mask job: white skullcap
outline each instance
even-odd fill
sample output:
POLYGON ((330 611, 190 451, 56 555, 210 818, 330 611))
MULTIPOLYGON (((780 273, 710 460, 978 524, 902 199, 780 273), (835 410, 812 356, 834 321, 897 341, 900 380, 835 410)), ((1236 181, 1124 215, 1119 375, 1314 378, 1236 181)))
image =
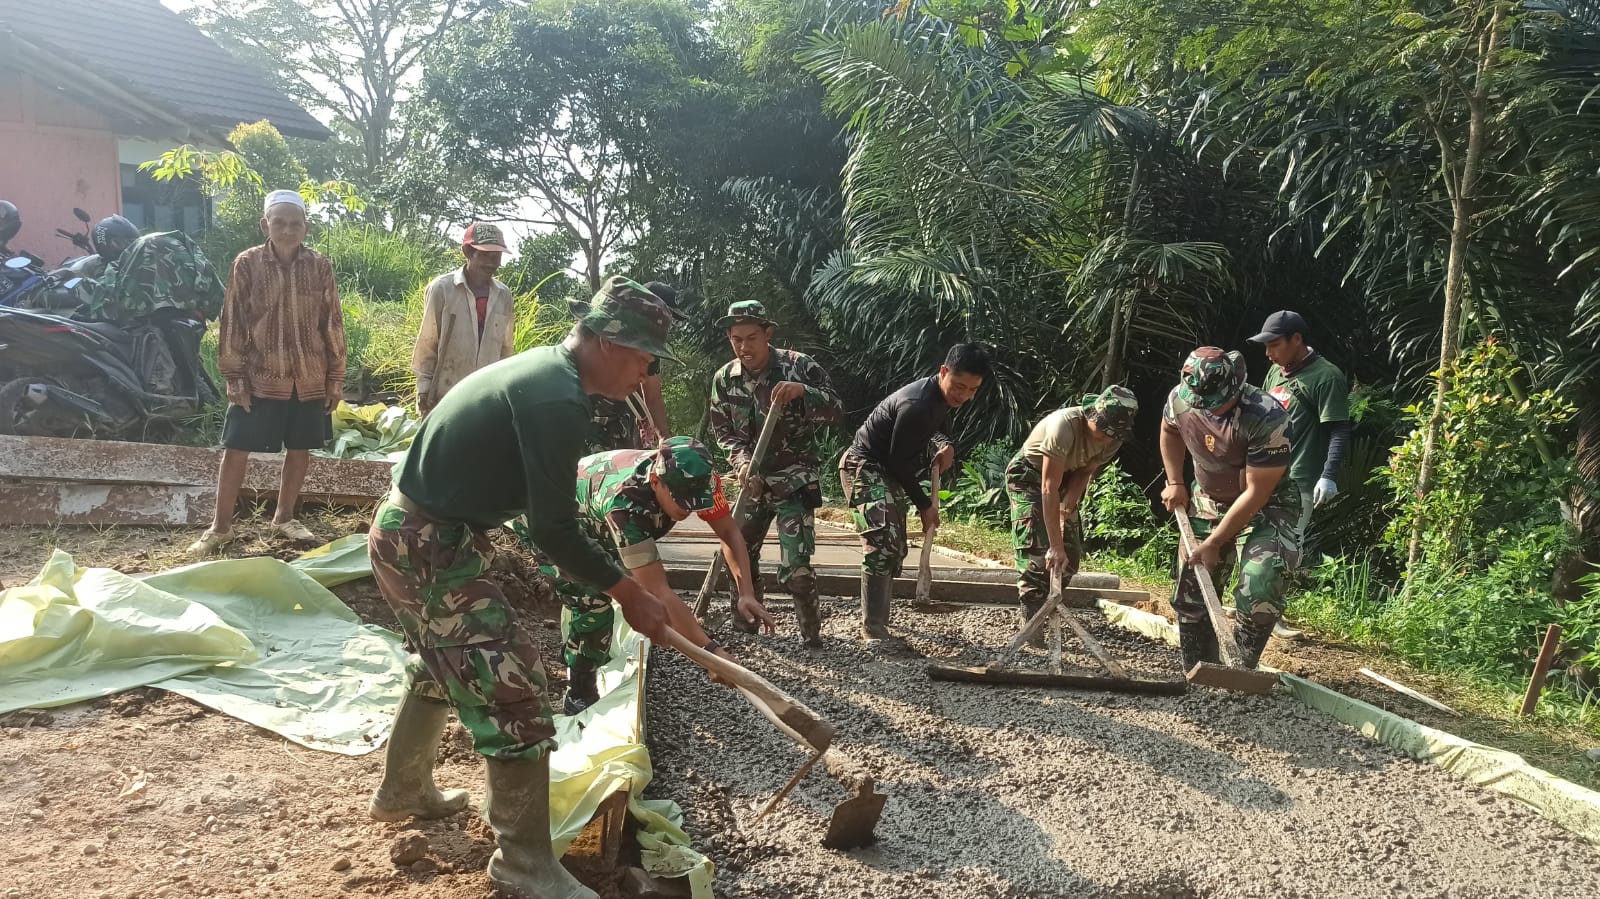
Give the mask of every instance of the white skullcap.
POLYGON ((290 204, 298 207, 303 211, 307 210, 305 201, 297 190, 275 190, 268 193, 264 201, 263 212, 264 217, 272 207, 282 204, 290 204))

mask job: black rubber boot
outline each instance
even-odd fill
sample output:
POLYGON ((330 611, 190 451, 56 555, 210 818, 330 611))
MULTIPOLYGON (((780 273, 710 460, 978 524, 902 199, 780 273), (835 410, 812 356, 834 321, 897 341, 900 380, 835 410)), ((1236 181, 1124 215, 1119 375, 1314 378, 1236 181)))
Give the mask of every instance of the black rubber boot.
POLYGON ((891 636, 888 629, 893 583, 893 575, 863 573, 861 604, 862 612, 862 636, 868 640, 884 640, 891 636))
POLYGON ((522 899, 598 899, 598 895, 581 884, 561 865, 552 848, 549 826, 550 780, 549 752, 536 759, 506 759, 487 757, 487 797, 483 814, 495 834, 497 848, 487 866, 488 877, 496 887, 522 899))
POLYGON ((1234 635, 1241 654, 1240 664, 1251 669, 1257 668, 1261 657, 1272 635, 1273 629, 1277 621, 1276 616, 1264 622, 1256 620, 1253 616, 1240 614, 1236 616, 1234 635))
POLYGON ((1180 620, 1178 624, 1183 665, 1183 670, 1187 672, 1200 662, 1220 663, 1220 656, 1216 634, 1209 622, 1186 623, 1180 620))
POLYGON ((821 616, 814 578, 811 574, 794 574, 789 581, 788 586, 794 601, 797 626, 806 646, 819 647, 823 645, 820 635, 821 616))
POLYGON ((568 668, 568 684, 563 706, 564 715, 571 716, 577 715, 598 701, 599 697, 596 667, 584 660, 580 660, 579 664, 568 668))
POLYGON ((467 807, 468 795, 464 789, 438 790, 432 778, 438 746, 446 724, 449 707, 447 703, 421 698, 407 691, 402 697, 387 746, 383 780, 369 803, 369 815, 376 820, 394 822, 410 818, 427 819, 443 818, 467 807))

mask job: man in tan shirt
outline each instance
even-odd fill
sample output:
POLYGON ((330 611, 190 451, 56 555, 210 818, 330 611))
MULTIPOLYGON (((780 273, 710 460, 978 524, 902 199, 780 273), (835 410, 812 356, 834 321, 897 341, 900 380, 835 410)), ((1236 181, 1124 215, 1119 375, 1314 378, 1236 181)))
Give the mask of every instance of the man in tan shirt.
POLYGON ((462 242, 463 267, 434 279, 426 288, 424 315, 413 353, 412 369, 416 376, 419 411, 425 416, 454 385, 473 371, 514 354, 515 307, 510 289, 494 277, 507 250, 501 230, 493 224, 475 223, 468 227, 462 242))
POLYGON ((218 366, 224 378, 229 405, 224 424, 214 524, 188 548, 191 555, 208 556, 232 540, 233 513, 250 453, 285 453, 273 529, 294 542, 311 542, 317 537, 294 517, 311 450, 322 447, 333 434, 329 414, 340 402, 345 378, 346 346, 338 290, 330 261, 303 245, 307 230, 306 205, 296 191, 278 190, 267 194, 260 226, 265 242, 240 253, 233 263, 220 320, 218 366))
POLYGON ((1064 584, 1078 570, 1083 550, 1079 506, 1097 471, 1114 457, 1131 432, 1137 412, 1137 399, 1126 387, 1112 386, 1097 396, 1085 396, 1083 405, 1055 410, 1038 423, 1005 470, 1010 501, 1020 603, 1024 621, 1029 620, 1047 600, 1050 572, 1060 573, 1064 584))

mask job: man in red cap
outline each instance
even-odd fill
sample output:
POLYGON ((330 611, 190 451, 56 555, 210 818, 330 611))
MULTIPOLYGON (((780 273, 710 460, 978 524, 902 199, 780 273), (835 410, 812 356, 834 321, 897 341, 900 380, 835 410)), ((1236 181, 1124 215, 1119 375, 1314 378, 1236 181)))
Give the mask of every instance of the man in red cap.
POLYGON ((424 314, 413 354, 412 369, 416 376, 419 409, 425 416, 454 385, 475 370, 514 354, 515 301, 508 287, 494 277, 507 250, 500 227, 482 222, 469 225, 462 240, 463 267, 433 279, 426 289, 424 314))

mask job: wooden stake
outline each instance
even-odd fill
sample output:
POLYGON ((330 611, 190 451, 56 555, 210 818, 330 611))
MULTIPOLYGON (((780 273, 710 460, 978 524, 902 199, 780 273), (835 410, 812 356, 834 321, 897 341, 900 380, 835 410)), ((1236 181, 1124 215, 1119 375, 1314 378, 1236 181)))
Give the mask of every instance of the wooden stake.
POLYGON ((1519 714, 1524 717, 1532 714, 1536 707, 1560 640, 1563 628, 1558 624, 1551 624, 1548 628, 1526 693, 1523 700, 1519 714))
POLYGON ((1459 717, 1460 713, 1449 706, 1402 684, 1377 673, 1368 668, 1359 668, 1359 673, 1395 691, 1437 709, 1459 717))

